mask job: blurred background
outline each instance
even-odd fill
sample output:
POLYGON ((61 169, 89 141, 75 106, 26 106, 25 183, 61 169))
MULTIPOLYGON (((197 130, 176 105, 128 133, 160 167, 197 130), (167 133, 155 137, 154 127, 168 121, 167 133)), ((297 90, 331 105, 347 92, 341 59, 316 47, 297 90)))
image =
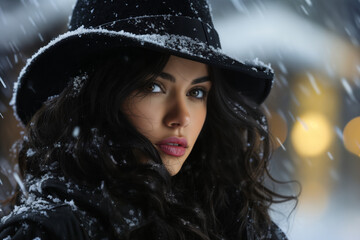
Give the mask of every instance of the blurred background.
MULTIPOLYGON (((276 75, 276 81, 272 92, 264 105, 270 124, 270 128, 276 147, 271 163, 270 170, 277 179, 285 181, 298 180, 302 186, 302 193, 297 208, 292 212, 293 204, 280 204, 273 207, 272 213, 276 222, 287 234, 291 240, 316 239, 341 240, 360 240, 360 69, 360 0, 211 0, 214 23, 219 33, 224 51, 231 55, 243 60, 259 59, 266 63, 271 63, 276 75)), ((68 17, 74 4, 75 0, 0 0, 0 185, 0 200, 10 194, 18 178, 14 173, 12 159, 14 149, 13 144, 20 136, 22 129, 14 117, 9 103, 17 76, 29 57, 56 36, 66 31, 68 17)), ((278 191, 294 195, 298 190, 297 185, 285 184, 278 187, 278 191)))

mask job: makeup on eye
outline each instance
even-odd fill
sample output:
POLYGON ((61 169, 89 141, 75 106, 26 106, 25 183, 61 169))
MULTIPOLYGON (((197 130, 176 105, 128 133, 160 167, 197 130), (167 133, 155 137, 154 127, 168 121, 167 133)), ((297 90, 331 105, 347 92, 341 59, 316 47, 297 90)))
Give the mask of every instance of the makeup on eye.
POLYGON ((195 89, 191 89, 187 95, 195 98, 201 100, 205 99, 207 97, 208 91, 206 89, 200 88, 193 88, 195 89), (191 93, 196 93, 194 94, 191 93))
POLYGON ((148 84, 145 89, 147 89, 145 90, 151 93, 160 93, 164 92, 161 86, 158 84, 154 82, 152 82, 148 84))
MULTIPOLYGON (((203 87, 195 87, 191 89, 190 89, 186 95, 197 99, 202 100, 206 98, 209 90, 203 87)), ((153 82, 151 82, 146 86, 145 90, 150 93, 164 93, 166 92, 163 86, 162 87, 160 83, 153 82)))

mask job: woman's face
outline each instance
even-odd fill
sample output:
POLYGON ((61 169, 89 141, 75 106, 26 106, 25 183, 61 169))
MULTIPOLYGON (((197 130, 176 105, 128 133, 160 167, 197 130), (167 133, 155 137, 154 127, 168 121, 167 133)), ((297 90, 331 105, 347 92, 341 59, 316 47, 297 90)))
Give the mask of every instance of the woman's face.
MULTIPOLYGON (((144 89, 139 90, 147 94, 141 94, 137 91, 131 94, 126 100, 123 106, 123 111, 130 121, 141 134, 148 138, 158 151, 161 157, 163 163, 171 175, 177 174, 190 153, 203 126, 206 117, 207 107, 207 95, 211 88, 211 84, 208 73, 207 65, 175 56, 171 56, 159 77, 152 82, 144 89)), ((148 161, 145 156, 140 155, 140 159, 143 163, 148 161)))

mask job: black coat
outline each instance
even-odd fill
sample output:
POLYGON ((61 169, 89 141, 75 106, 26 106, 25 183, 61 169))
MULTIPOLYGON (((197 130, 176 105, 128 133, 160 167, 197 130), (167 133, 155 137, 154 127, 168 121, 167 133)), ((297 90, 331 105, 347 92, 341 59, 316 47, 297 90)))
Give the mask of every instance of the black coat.
MULTIPOLYGON (((55 240, 67 240, 71 239, 82 240, 99 239, 103 240, 108 239, 114 239, 112 232, 109 227, 112 223, 106 213, 111 212, 111 204, 108 198, 104 196, 104 192, 101 186, 95 189, 91 189, 84 187, 80 187, 55 174, 48 173, 40 179, 28 179, 27 184, 29 191, 26 198, 22 196, 21 204, 17 205, 11 213, 1 219, 0 230, 0 239, 12 240, 24 240, 29 239, 44 240, 48 239, 55 240)), ((124 204, 124 208, 121 211, 121 216, 115 216, 118 220, 120 217, 123 224, 114 227, 118 233, 125 232, 135 226, 141 225, 141 213, 128 204, 124 204)), ((271 228, 268 235, 264 240, 286 240, 287 238, 278 227, 274 224, 271 228)), ((148 239, 153 239, 150 235, 148 239)))

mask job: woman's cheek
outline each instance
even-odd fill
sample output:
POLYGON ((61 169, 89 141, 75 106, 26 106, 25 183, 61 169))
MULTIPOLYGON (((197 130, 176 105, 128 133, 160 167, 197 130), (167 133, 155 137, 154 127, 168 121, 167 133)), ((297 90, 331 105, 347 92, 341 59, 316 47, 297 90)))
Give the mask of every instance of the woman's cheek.
POLYGON ((150 134, 159 127, 159 124, 161 124, 162 107, 161 102, 157 99, 153 97, 149 97, 148 99, 144 99, 140 104, 140 102, 134 106, 133 110, 136 114, 132 121, 135 126, 141 133, 147 137, 151 137, 148 135, 150 134))

